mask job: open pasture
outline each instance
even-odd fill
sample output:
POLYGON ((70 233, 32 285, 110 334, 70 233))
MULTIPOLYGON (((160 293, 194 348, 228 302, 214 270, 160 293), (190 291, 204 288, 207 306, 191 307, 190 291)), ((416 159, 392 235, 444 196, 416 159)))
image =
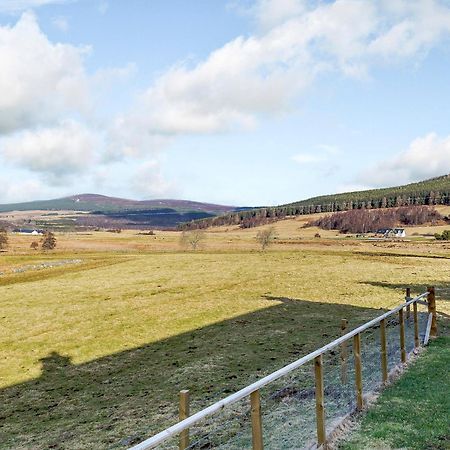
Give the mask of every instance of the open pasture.
MULTIPOLYGON (((203 248, 196 252, 180 249, 179 232, 156 232, 156 236, 143 236, 130 231, 120 233, 58 234, 58 250, 46 253, 29 250, 31 236, 11 235, 9 252, 0 255, 0 295, 1 308, 0 349, 2 362, 0 373, 2 413, 0 417, 0 449, 76 449, 120 447, 156 432, 175 421, 179 389, 190 389, 194 411, 309 352, 338 335, 341 318, 346 317, 352 328, 402 301, 405 286, 411 285, 413 292, 422 292, 428 284, 443 288, 441 296, 449 292, 450 252, 448 244, 433 242, 395 242, 371 243, 343 237, 334 232, 321 232, 322 239, 313 238, 316 229, 302 229, 302 218, 275 223, 278 238, 268 252, 259 252, 254 236, 258 230, 218 229, 207 232, 203 248)), ((450 313, 443 301, 439 308, 450 313)))

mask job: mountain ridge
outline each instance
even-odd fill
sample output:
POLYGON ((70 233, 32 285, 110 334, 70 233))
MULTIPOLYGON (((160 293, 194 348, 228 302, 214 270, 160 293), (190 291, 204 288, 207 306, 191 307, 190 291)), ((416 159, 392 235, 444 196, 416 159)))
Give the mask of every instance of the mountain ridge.
POLYGON ((241 209, 240 207, 188 200, 168 199, 136 200, 90 193, 84 193, 54 199, 44 200, 37 200, 26 202, 0 204, 0 212, 43 210, 53 211, 58 210, 97 212, 116 212, 126 210, 135 210, 158 209, 170 208, 179 211, 199 211, 211 213, 224 213, 241 209))

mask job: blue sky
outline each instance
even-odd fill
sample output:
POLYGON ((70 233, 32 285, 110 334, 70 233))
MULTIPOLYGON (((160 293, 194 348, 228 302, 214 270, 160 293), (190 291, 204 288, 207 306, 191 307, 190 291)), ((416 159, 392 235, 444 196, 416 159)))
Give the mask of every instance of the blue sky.
POLYGON ((442 0, 316 1, 292 0, 194 0, 189 2, 178 0, 0 0, 0 178, 0 202, 20 201, 90 192, 133 198, 178 198, 238 205, 280 204, 326 193, 399 184, 450 173, 450 2, 442 0))

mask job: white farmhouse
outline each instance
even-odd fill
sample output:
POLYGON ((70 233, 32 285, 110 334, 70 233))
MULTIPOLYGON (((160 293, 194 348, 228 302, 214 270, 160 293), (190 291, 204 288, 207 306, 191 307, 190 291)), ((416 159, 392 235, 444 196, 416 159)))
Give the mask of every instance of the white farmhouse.
POLYGON ((392 230, 392 234, 396 237, 398 238, 402 238, 406 237, 406 233, 405 229, 401 228, 396 228, 392 230))

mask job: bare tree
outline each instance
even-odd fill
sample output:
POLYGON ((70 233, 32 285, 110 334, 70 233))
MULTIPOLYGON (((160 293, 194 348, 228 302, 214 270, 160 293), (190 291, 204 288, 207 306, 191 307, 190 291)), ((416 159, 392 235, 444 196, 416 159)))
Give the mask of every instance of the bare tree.
POLYGON ((39 245, 40 244, 36 241, 33 241, 30 246, 31 249, 36 250, 38 249, 39 245))
POLYGON ((1 250, 7 247, 8 243, 8 238, 6 229, 2 228, 1 230, 0 228, 0 250, 1 250))
POLYGON ((185 247, 191 247, 194 251, 198 249, 198 248, 205 239, 206 237, 205 232, 201 230, 193 230, 191 231, 183 231, 180 240, 181 245, 185 247))
POLYGON ((53 250, 56 246, 56 238, 54 234, 51 232, 49 231, 44 234, 44 235, 42 243, 42 249, 45 250, 53 250))
POLYGON ((329 230, 333 229, 340 230, 341 233, 365 233, 385 228, 392 228, 398 225, 420 225, 426 223, 436 224, 442 217, 439 212, 432 207, 426 206, 406 206, 396 208, 368 210, 364 209, 355 209, 343 212, 337 212, 333 214, 322 217, 315 221, 309 222, 306 226, 317 226, 323 229, 329 230))
POLYGON ((260 245, 262 250, 264 250, 270 245, 271 245, 276 236, 276 232, 274 227, 270 227, 259 231, 256 236, 256 239, 260 245))

